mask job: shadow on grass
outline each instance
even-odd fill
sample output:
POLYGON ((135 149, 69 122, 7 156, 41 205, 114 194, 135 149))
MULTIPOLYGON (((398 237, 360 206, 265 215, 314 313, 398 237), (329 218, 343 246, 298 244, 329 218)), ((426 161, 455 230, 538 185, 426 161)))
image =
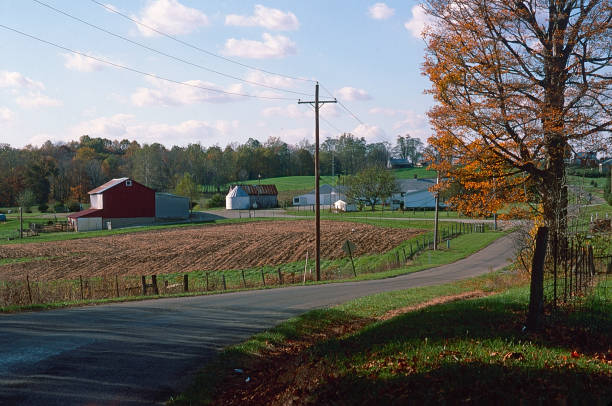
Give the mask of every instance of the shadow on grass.
POLYGON ((308 391, 314 404, 361 404, 462 403, 513 404, 523 401, 533 402, 607 405, 612 399, 612 366, 611 358, 612 307, 610 303, 603 305, 608 315, 597 319, 597 329, 591 329, 592 316, 575 311, 568 317, 558 317, 539 336, 522 333, 522 324, 525 318, 525 289, 487 298, 439 305, 371 325, 351 336, 327 341, 312 348, 310 358, 313 363, 325 366, 316 389, 308 391))

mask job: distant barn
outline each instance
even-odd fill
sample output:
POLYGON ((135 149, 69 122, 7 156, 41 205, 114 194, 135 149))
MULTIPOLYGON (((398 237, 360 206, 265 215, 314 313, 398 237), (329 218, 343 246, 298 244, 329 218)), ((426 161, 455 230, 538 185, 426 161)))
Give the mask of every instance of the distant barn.
POLYGON ((156 193, 154 190, 126 177, 112 180, 88 192, 90 199, 90 208, 79 212, 70 214, 67 219, 76 231, 87 231, 135 226, 148 225, 162 219, 189 219, 189 204, 187 198, 161 193, 156 193))
POLYGON ((241 210, 256 209, 273 208, 278 207, 278 192, 275 185, 232 185, 226 197, 226 209, 231 210, 241 210))

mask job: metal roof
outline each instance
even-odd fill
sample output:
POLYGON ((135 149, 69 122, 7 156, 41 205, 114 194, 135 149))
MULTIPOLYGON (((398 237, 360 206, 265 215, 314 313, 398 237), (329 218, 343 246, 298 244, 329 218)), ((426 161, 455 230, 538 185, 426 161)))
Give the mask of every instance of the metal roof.
POLYGON ((98 187, 88 192, 88 194, 96 194, 101 193, 125 181, 129 179, 130 178, 124 177, 122 178, 117 178, 113 179, 98 187))
POLYGON ((249 195, 278 195, 277 189, 275 185, 232 185, 231 188, 238 187, 243 190, 249 195))
POLYGON ((426 190, 431 186, 435 185, 436 181, 435 179, 401 179, 396 181, 398 187, 401 192, 410 192, 415 191, 426 190))
POLYGON ((74 213, 69 214, 67 217, 70 218, 76 218, 83 217, 88 215, 99 211, 101 214, 103 211, 103 209, 90 208, 85 210, 84 210, 74 213))
POLYGON ((238 186, 234 186, 233 189, 232 187, 226 197, 234 198, 235 197, 243 196, 248 196, 247 192, 240 187, 238 186))

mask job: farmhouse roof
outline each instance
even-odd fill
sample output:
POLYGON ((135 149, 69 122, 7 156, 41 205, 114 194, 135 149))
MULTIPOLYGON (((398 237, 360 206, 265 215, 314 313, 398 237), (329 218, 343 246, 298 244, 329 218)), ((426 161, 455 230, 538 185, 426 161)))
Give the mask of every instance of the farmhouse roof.
POLYGON ((91 215, 97 212, 100 212, 100 215, 103 211, 103 209, 90 208, 85 210, 84 210, 74 213, 69 214, 67 217, 70 218, 91 217, 96 217, 91 215))
POLYGON ((232 190, 236 186, 240 189, 244 190, 248 195, 278 195, 278 191, 275 185, 231 185, 232 190))
POLYGON ((94 189, 88 192, 90 194, 96 194, 101 193, 125 181, 129 179, 130 178, 124 177, 122 178, 117 178, 113 179, 94 189))

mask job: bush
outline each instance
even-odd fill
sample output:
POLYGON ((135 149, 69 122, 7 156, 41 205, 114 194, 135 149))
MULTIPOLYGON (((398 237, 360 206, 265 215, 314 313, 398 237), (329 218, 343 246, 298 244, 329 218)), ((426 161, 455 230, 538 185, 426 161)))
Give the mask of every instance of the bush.
POLYGON ((225 198, 223 195, 216 193, 218 194, 214 194, 207 202, 206 205, 208 208, 223 207, 225 206, 225 198))
POLYGON ((41 213, 45 213, 48 209, 50 207, 46 204, 44 203, 40 203, 42 204, 39 204, 38 208, 41 213))
POLYGON ((612 170, 608 175, 606 182, 604 186, 604 197, 608 204, 612 205, 612 197, 611 182, 612 170))
POLYGON ((81 207, 79 202, 69 202, 68 204, 68 208, 70 212, 77 212, 81 210, 81 207))
POLYGON ((63 203, 59 202, 54 205, 54 212, 57 213, 64 213, 66 212, 66 208, 63 203))

